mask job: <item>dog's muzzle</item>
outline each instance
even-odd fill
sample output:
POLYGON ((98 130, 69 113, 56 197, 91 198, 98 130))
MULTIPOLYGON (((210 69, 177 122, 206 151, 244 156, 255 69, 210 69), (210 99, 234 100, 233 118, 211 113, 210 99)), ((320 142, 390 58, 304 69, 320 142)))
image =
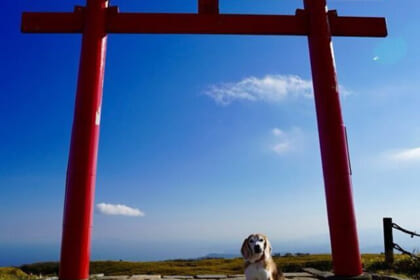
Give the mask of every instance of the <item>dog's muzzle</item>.
POLYGON ((262 251, 260 246, 256 245, 254 247, 254 252, 257 253, 261 253, 262 251))

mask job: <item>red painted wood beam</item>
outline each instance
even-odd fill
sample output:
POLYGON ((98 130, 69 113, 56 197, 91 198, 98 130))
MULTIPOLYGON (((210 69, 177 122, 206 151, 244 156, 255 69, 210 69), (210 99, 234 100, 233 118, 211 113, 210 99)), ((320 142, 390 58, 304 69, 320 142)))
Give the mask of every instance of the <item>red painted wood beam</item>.
POLYGON ((331 30, 331 34, 334 36, 344 36, 367 37, 385 37, 388 35, 386 25, 386 19, 382 17, 358 17, 338 16, 336 11, 329 11, 328 14, 329 23, 331 30))
POLYGON ((147 33, 170 34, 210 34, 275 35, 306 35, 307 31, 306 22, 306 17, 302 16, 286 15, 224 15, 192 14, 151 14, 129 13, 113 13, 108 17, 107 28, 108 33, 147 33))
POLYGON ((362 274, 362 268, 353 200, 350 164, 348 154, 345 127, 341 111, 339 92, 339 84, 337 79, 331 35, 332 31, 330 18, 331 14, 326 12, 326 0, 304 0, 305 11, 310 14, 310 33, 308 37, 314 94, 323 171, 332 254, 333 268, 334 274, 346 280, 362 274))
POLYGON ((219 0, 199 0, 198 3, 198 10, 199 14, 218 14, 219 12, 219 0))
POLYGON ((108 5, 108 0, 87 0, 87 7, 84 11, 88 20, 84 24, 82 36, 82 43, 72 131, 67 171, 64 212, 63 217, 63 227, 59 273, 59 280, 89 280, 89 270, 95 187, 96 177, 99 134, 106 51, 107 36, 104 28, 106 19, 106 9, 108 5))
POLYGON ((25 12, 22 14, 21 31, 25 33, 82 33, 83 29, 84 21, 84 8, 76 7, 74 12, 25 12))
MULTIPOLYGON (((247 15, 225 14, 181 14, 159 13, 119 13, 116 7, 108 8, 106 27, 106 33, 138 33, 161 34, 227 34, 250 35, 308 35, 310 28, 307 13, 299 12, 295 15, 247 15)), ((83 9, 70 13, 41 13, 27 12, 22 15, 22 32, 29 33, 81 33, 83 29, 83 9)), ((339 17, 334 11, 329 11, 329 17, 332 36, 386 37, 387 33, 385 18, 365 17, 339 17)))

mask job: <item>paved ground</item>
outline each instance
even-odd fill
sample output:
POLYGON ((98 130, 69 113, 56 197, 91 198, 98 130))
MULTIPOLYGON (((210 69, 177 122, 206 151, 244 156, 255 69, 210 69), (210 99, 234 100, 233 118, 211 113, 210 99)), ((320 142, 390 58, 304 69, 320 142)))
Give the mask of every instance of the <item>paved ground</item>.
MULTIPOLYGON (((243 274, 229 275, 202 275, 180 276, 173 276, 151 275, 136 275, 114 276, 105 276, 102 274, 97 274, 95 275, 91 275, 90 280, 245 280, 245 276, 243 274)), ((324 272, 311 268, 303 268, 305 272, 283 273, 287 280, 314 280, 323 279, 325 280, 327 276, 332 276, 332 273, 328 272, 324 272)), ((371 280, 407 280, 396 277, 380 275, 375 274, 371 274, 371 280)), ((42 280, 58 280, 58 277, 50 277, 49 278, 45 278, 42 280)))
MULTIPOLYGON (((91 279, 104 280, 190 280, 188 279, 195 280, 245 280, 245 276, 241 274, 233 275, 202 275, 180 276, 172 276, 150 275, 143 275, 121 276, 104 276, 100 274, 92 275, 91 279)), ((301 280, 314 280, 319 279, 312 274, 305 272, 297 272, 295 273, 284 273, 286 279, 301 280)))

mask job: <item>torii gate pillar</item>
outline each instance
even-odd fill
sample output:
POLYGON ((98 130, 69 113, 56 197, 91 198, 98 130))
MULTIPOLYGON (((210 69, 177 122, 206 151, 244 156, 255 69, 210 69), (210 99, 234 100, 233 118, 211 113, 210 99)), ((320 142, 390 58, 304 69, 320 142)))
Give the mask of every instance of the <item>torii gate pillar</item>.
POLYGON ((312 72, 312 76, 316 109, 324 179, 330 235, 334 271, 336 275, 362 275, 362 269, 353 203, 351 182, 350 165, 345 126, 342 118, 339 94, 339 86, 337 81, 330 28, 325 0, 304 0, 305 11, 309 13, 310 28, 308 39, 312 72))
POLYGON ((108 0, 88 0, 85 12, 86 19, 83 32, 78 80, 70 150, 67 171, 61 254, 59 276, 60 280, 77 280, 89 278, 89 270, 92 226, 97 160, 100 120, 104 75, 106 44, 105 19, 108 0))

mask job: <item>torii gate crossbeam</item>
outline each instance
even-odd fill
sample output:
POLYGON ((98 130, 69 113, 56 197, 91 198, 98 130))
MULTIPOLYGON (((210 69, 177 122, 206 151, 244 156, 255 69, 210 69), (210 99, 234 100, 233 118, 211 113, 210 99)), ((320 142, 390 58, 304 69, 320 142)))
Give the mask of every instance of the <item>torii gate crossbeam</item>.
POLYGON ((335 11, 328 11, 325 0, 304 0, 304 9, 298 9, 295 15, 242 15, 220 14, 218 0, 198 0, 198 14, 120 13, 117 7, 108 7, 108 0, 87 0, 87 7, 76 7, 74 12, 54 13, 24 12, 22 18, 22 31, 28 33, 82 33, 82 46, 71 141, 67 174, 60 267, 60 280, 74 280, 89 279, 90 244, 99 133, 107 34, 112 33, 209 34, 286 35, 303 35, 308 37, 315 100, 330 233, 334 272, 335 276, 346 278, 362 275, 362 271, 352 194, 350 165, 344 123, 342 117, 335 68, 331 36, 385 37, 387 33, 385 18, 357 17, 339 17, 335 11))

